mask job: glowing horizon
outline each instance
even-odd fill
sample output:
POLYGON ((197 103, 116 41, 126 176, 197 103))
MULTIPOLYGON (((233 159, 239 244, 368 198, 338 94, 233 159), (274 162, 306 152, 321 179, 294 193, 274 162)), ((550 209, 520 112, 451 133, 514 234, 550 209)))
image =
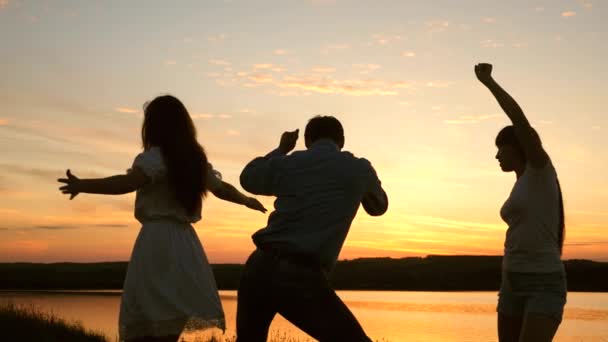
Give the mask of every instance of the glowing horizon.
MULTIPOLYGON (((317 114, 334 114, 345 125, 346 149, 372 162, 389 196, 389 212, 378 219, 359 211, 339 258, 424 256, 430 254, 501 255, 506 225, 497 214, 516 177, 501 172, 495 160, 494 136, 508 121, 490 94, 473 76, 474 63, 493 62, 495 78, 514 96, 538 130, 559 174, 564 196, 567 228, 564 259, 581 258, 608 261, 608 175, 604 170, 608 162, 605 106, 604 63, 606 31, 601 29, 608 10, 606 2, 585 0, 551 1, 474 1, 458 5, 446 0, 423 3, 386 0, 373 7, 365 0, 221 1, 186 1, 179 7, 156 1, 35 2, 0 0, 0 36, 3 42, 0 88, 0 262, 114 261, 128 260, 139 226, 133 215, 133 194, 122 196, 80 195, 71 202, 57 190, 57 181, 69 167, 78 177, 101 177, 125 172, 141 149, 139 135, 142 105, 157 95, 171 93, 186 103, 210 160, 228 182, 240 188, 237 176, 248 161, 275 148, 283 130, 303 129, 308 119, 317 114)), ((265 224, 267 216, 209 196, 204 203, 203 220, 195 226, 211 263, 243 262, 254 247, 249 236, 265 224)), ((274 198, 258 197, 270 210, 274 198)), ((295 149, 305 148, 301 140, 295 149)))

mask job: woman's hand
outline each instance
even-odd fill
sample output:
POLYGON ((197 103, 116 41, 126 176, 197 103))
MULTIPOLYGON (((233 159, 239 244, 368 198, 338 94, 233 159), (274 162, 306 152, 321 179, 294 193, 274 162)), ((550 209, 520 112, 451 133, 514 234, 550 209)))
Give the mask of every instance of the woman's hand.
POLYGON ((244 204, 249 208, 255 210, 260 211, 263 213, 264 213, 268 210, 263 206, 263 204, 259 202, 256 198, 252 197, 248 197, 245 202, 244 204))
POLYGON ((62 178, 58 179, 58 182, 65 183, 67 184, 59 188, 60 192, 61 190, 63 194, 70 194, 70 201, 80 193, 79 185, 80 181, 80 179, 72 174, 69 168, 66 172, 66 174, 67 178, 62 178))
POLYGON ((474 66, 475 73, 478 79, 481 83, 486 84, 491 81, 493 80, 492 75, 492 70, 493 68, 491 64, 485 63, 480 63, 474 66))

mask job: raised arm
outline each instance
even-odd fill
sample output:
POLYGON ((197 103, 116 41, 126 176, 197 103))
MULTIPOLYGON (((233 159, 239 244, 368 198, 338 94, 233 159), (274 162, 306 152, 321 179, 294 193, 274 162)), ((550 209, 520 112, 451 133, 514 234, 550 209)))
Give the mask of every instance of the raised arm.
POLYGON ((81 179, 73 175, 69 169, 66 172, 67 178, 61 178, 57 181, 67 184, 59 188, 64 194, 70 194, 70 201, 80 193, 115 195, 124 194, 135 191, 147 183, 149 180, 148 176, 139 168, 132 168, 127 174, 121 175, 117 175, 105 178, 89 179, 81 179))
POLYGON ((265 195, 276 195, 276 190, 274 187, 279 176, 280 177, 275 158, 284 156, 290 152, 295 147, 298 137, 299 130, 288 132, 284 132, 281 137, 279 147, 274 150, 263 157, 256 158, 247 164, 240 175, 240 182, 242 187, 247 191, 254 194, 265 195))
POLYGON ((475 73, 480 82, 486 86, 494 96, 501 107, 513 124, 517 138, 523 149, 527 160, 534 168, 541 168, 545 166, 549 160, 549 158, 543 147, 539 136, 531 126, 523 111, 516 101, 492 78, 492 64, 480 63, 475 66, 475 73))

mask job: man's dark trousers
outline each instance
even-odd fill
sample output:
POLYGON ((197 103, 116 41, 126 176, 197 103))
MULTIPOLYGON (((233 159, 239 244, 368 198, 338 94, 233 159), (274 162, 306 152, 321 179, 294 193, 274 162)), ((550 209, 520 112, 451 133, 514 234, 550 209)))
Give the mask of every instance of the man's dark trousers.
POLYGON ((296 326, 320 342, 371 342, 354 316, 329 285, 326 275, 319 266, 300 259, 265 250, 257 249, 248 259, 239 285, 237 311, 237 342, 263 342, 267 340, 269 327, 277 312, 296 326))

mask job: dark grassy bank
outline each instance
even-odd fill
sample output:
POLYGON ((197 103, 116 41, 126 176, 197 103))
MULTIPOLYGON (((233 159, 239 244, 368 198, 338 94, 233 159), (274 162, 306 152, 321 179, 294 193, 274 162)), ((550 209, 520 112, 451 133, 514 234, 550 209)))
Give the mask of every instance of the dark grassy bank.
POLYGON ((43 312, 33 307, 16 306, 10 303, 0 304, 0 328, 2 341, 16 341, 59 342, 108 342, 103 334, 84 329, 80 323, 76 322, 68 322, 59 318, 52 314, 43 312))
MULTIPOLYGON (((438 291, 493 291, 499 288, 501 273, 501 256, 429 256, 422 258, 374 258, 358 259, 338 262, 331 279, 335 289, 350 290, 415 290, 438 291)), ((126 272, 127 262, 114 262, 112 263, 65 263, 43 264, 21 263, 0 264, 0 289, 120 289, 126 272)), ((608 292, 608 262, 597 262, 586 260, 567 260, 565 264, 568 275, 568 287, 570 291, 608 292)), ((233 264, 218 264, 213 266, 214 273, 220 289, 237 289, 243 265, 233 264)))

